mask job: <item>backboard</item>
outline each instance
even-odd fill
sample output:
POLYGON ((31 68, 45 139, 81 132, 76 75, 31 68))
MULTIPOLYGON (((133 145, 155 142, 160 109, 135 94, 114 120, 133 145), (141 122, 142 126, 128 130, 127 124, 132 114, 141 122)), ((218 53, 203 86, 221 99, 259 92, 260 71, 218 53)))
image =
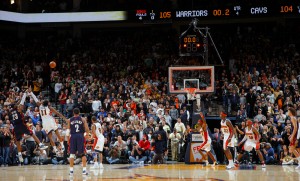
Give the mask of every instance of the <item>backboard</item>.
POLYGON ((196 88, 197 92, 195 93, 209 93, 214 92, 214 67, 212 66, 193 66, 191 67, 169 67, 169 92, 172 93, 178 94, 182 93, 186 94, 186 88, 196 88))

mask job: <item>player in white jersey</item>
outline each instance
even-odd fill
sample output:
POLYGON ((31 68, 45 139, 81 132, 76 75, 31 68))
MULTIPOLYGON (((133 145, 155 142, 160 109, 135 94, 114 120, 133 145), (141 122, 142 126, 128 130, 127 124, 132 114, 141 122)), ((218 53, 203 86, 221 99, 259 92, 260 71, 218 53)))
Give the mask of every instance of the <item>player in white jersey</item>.
POLYGON ((212 166, 215 166, 216 162, 214 155, 211 152, 211 139, 208 133, 207 126, 207 124, 204 116, 202 112, 200 112, 200 120, 198 122, 199 128, 198 126, 198 131, 202 134, 203 142, 200 146, 200 148, 199 152, 206 161, 206 165, 208 165, 208 156, 212 159, 213 163, 212 166), (207 152, 205 156, 202 152, 203 151, 207 152), (201 149, 202 151, 200 151, 201 149))
POLYGON ((96 169, 97 168, 103 169, 104 168, 102 163, 103 159, 103 151, 105 139, 102 133, 101 125, 97 120, 95 116, 93 116, 92 119, 92 132, 94 140, 94 145, 93 147, 95 152, 94 157, 94 166, 92 168, 96 169), (100 164, 98 164, 98 160, 97 158, 99 155, 99 160, 100 164))
POLYGON ((234 128, 230 120, 225 118, 227 117, 226 113, 222 112, 220 113, 221 123, 221 130, 224 136, 223 143, 223 148, 226 156, 229 162, 229 163, 226 167, 227 169, 231 169, 234 168, 233 158, 231 152, 230 153, 230 148, 234 148, 235 137, 234 136, 234 128))
MULTIPOLYGON (((252 126, 253 124, 251 120, 247 120, 246 124, 247 126, 245 129, 245 135, 241 142, 237 145, 240 147, 243 143, 242 151, 246 151, 249 152, 255 149, 258 155, 262 165, 262 168, 266 168, 263 156, 260 150, 260 141, 259 143, 260 136, 259 132, 252 126)), ((236 165, 238 165, 240 160, 243 156, 243 152, 241 152, 238 156, 238 157, 236 161, 236 165)))
POLYGON ((58 140, 59 140, 63 150, 64 150, 64 146, 63 141, 64 141, 63 137, 60 136, 57 125, 55 121, 55 119, 52 115, 52 113, 54 113, 65 120, 68 120, 63 115, 53 108, 48 105, 50 103, 46 100, 44 100, 42 104, 33 93, 33 92, 30 91, 28 94, 32 96, 32 97, 39 107, 39 110, 42 121, 42 126, 48 136, 50 143, 56 153, 57 151, 57 149, 55 144, 52 138, 52 131, 54 131, 57 136, 58 140))

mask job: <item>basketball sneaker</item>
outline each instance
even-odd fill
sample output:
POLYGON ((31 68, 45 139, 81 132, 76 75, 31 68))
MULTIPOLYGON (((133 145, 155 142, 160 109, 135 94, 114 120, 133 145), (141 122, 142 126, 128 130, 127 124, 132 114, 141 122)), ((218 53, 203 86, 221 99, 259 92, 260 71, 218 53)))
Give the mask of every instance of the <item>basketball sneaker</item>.
POLYGON ((22 164, 24 160, 23 159, 22 155, 18 155, 18 157, 20 164, 22 164))
POLYGON ((226 166, 226 169, 229 170, 234 168, 234 165, 230 165, 230 164, 226 166))
POLYGON ((100 169, 104 169, 103 164, 101 162, 99 166, 100 169))
POLYGON ((239 161, 236 160, 234 163, 234 166, 237 167, 239 166, 239 161))
POLYGON ((266 168, 266 167, 265 163, 262 163, 262 168, 266 168))
POLYGON ((88 175, 88 172, 85 170, 83 170, 82 175, 88 175))
POLYGON ((74 174, 74 171, 70 171, 69 174, 71 176, 75 175, 74 174))
POLYGON ((216 162, 212 162, 214 163, 210 166, 215 167, 217 163, 216 162))
POLYGON ((208 160, 206 160, 203 166, 208 166, 209 164, 208 160))
POLYGON ((93 166, 92 165, 91 169, 95 169, 99 168, 98 162, 95 162, 93 166))
POLYGON ((48 148, 48 146, 46 146, 42 143, 39 144, 40 149, 44 150, 48 148))

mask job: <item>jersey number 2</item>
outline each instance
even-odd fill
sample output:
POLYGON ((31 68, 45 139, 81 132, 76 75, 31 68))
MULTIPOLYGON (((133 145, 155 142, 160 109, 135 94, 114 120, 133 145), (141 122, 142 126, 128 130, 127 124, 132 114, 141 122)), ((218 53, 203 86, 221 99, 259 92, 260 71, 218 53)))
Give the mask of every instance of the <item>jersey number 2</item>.
POLYGON ((79 132, 79 125, 77 124, 75 125, 76 131, 77 132, 79 132))

